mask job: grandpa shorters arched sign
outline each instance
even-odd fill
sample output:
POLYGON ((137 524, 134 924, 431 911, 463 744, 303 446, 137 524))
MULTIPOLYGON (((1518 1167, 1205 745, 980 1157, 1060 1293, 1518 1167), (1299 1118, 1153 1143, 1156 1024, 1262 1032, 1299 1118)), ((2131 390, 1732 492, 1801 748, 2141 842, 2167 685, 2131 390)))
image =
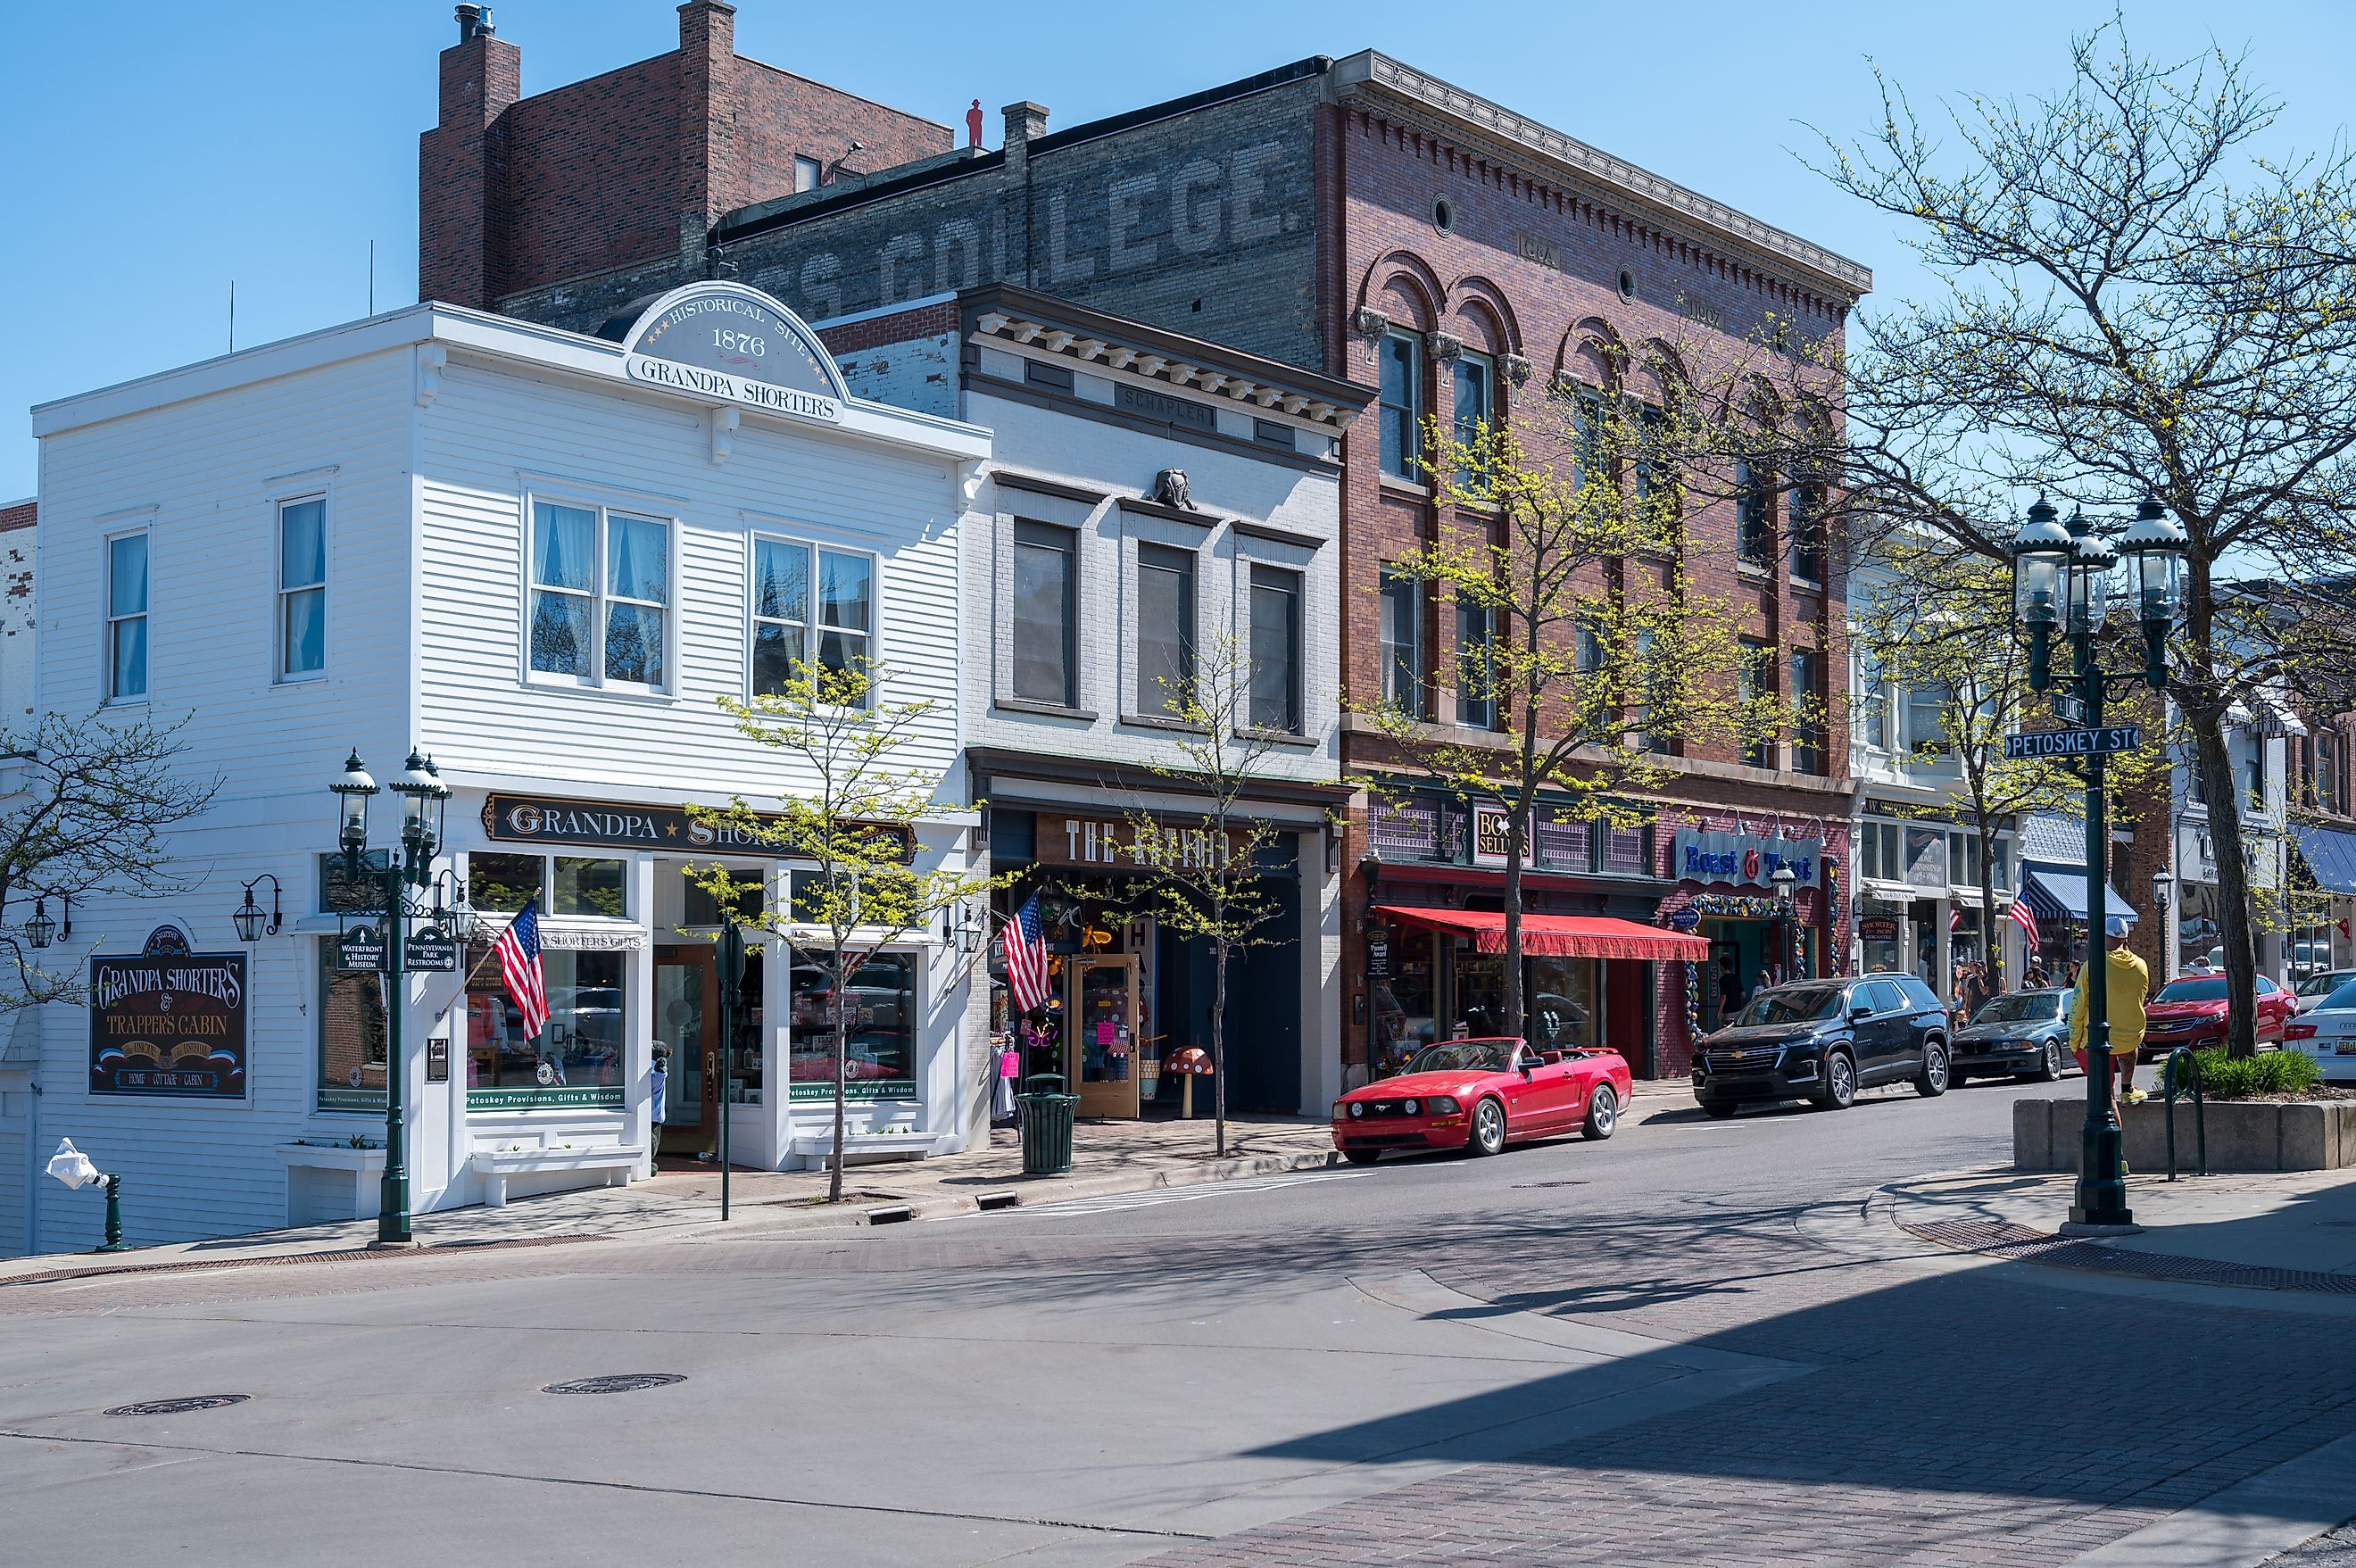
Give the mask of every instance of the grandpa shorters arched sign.
POLYGON ((733 282, 709 281, 685 285, 660 297, 637 318, 625 340, 625 371, 632 379, 672 390, 803 419, 837 424, 848 394, 832 360, 807 326, 782 304, 761 292, 733 282))

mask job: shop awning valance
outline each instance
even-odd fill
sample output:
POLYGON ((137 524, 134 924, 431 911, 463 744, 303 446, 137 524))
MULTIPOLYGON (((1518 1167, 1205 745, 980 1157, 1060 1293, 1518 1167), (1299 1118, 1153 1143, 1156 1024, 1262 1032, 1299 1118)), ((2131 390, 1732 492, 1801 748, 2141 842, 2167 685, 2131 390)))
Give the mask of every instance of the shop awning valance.
MULTIPOLYGON (((2088 878, 2082 873, 2064 872, 2031 866, 2024 878, 2023 892, 2032 912, 2041 920, 2085 922, 2088 910, 2088 878)), ((2140 918, 2117 891, 2105 881, 2105 915, 2117 915, 2133 924, 2140 918)))
POLYGON ((2335 894, 2356 895, 2356 832, 2294 822, 2291 830, 2297 841, 2301 856, 2319 888, 2335 894))
MULTIPOLYGON (((1710 950, 1708 940, 1613 918, 1526 913, 1521 918, 1525 955, 1615 959, 1707 961, 1710 950)), ((1501 953, 1505 950, 1504 912, 1377 905, 1376 913, 1394 920, 1446 934, 1472 937, 1480 953, 1501 953)))

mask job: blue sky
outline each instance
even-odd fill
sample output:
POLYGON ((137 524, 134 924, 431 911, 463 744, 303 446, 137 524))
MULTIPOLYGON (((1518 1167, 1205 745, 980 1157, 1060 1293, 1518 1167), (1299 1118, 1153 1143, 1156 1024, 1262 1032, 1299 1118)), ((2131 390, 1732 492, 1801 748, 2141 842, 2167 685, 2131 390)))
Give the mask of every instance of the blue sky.
MULTIPOLYGON (((445 0, 342 0, 295 5, 190 0, 7 0, 0 11, 0 296, 12 315, 0 371, 0 501, 33 493, 37 455, 25 412, 30 404, 219 354, 228 344, 230 282, 236 280, 238 343, 249 346, 364 315, 371 239, 380 310, 415 297, 416 138, 435 114, 434 55, 455 37, 445 0)), ((1969 7, 1901 0, 1822 0, 1804 6, 1540 0, 1526 5, 1398 3, 985 5, 902 0, 891 6, 738 0, 738 52, 956 125, 972 97, 990 110, 1023 97, 1044 102, 1062 126, 1207 87, 1309 55, 1376 48, 1871 265, 1885 300, 1922 290, 1888 224, 1837 197, 1792 156, 1818 144, 1801 120, 1846 134, 1874 122, 1870 56, 1922 103, 1957 91, 2032 92, 2064 81, 2066 38, 2109 16, 2112 0, 1981 0, 1969 7)), ((2351 0, 2126 0, 2134 39, 2156 54, 2248 48, 2255 74, 2286 101, 2274 145, 2312 149, 2345 135, 2356 24, 2351 0)), ((678 26, 671 0, 501 0, 498 30, 522 48, 526 92, 541 90, 673 48, 678 26)))

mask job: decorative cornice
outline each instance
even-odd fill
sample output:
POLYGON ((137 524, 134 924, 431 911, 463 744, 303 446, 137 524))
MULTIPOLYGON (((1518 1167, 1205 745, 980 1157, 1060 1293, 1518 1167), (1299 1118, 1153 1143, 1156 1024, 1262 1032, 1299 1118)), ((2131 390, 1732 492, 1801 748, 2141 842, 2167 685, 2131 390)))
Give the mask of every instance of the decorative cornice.
POLYGON ((1850 301, 1872 289, 1872 272, 1862 264, 1798 237, 1377 52, 1368 51, 1335 63, 1333 79, 1338 94, 1345 99, 1370 87, 1422 110, 1440 123, 1436 128, 1456 128, 1507 144, 1697 231, 1690 238, 1732 241, 1806 273, 1809 280, 1850 301))

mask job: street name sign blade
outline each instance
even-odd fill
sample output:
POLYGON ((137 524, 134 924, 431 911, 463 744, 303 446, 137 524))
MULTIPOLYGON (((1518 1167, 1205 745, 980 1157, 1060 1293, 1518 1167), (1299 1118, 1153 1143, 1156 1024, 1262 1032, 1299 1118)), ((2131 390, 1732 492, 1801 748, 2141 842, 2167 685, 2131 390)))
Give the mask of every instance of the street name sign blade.
POLYGON ((2130 752, 2140 748, 2144 738, 2139 725, 2119 725, 2088 728, 2067 729, 2014 734, 2006 737, 2006 755, 2008 760, 2069 757, 2130 752))

